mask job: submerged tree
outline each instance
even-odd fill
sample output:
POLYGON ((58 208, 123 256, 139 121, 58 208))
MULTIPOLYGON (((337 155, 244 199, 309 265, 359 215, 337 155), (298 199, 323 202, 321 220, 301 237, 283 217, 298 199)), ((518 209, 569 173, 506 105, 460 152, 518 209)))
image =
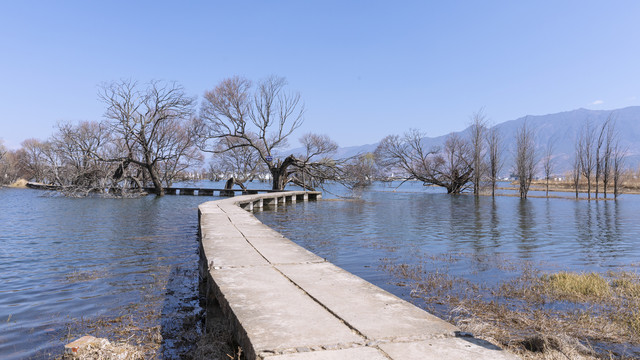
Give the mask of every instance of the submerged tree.
POLYGON ((487 134, 486 117, 481 109, 472 115, 472 124, 470 128, 471 132, 470 143, 472 154, 472 161, 473 173, 472 175, 473 191, 474 195, 479 195, 481 182, 484 180, 486 172, 485 158, 486 146, 486 132, 487 134))
POLYGON ((591 185, 592 175, 596 165, 596 156, 594 147, 595 139, 595 132, 588 120, 581 130, 578 140, 578 156, 580 160, 580 167, 582 175, 586 178, 587 184, 587 198, 591 199, 591 185))
POLYGON ((614 186, 614 198, 618 199, 617 198, 619 194, 619 189, 621 185, 621 178, 625 160, 627 150, 621 147, 617 140, 612 151, 612 171, 614 186))
POLYGON ((284 78, 272 76, 258 83, 255 89, 249 80, 236 76, 223 81, 212 90, 205 93, 199 117, 195 120, 195 128, 200 148, 205 152, 222 153, 241 147, 250 148, 269 170, 273 177, 273 190, 282 190, 288 181, 289 167, 295 162, 295 158, 291 156, 281 159, 276 157, 276 151, 286 145, 288 137, 303 124, 304 106, 301 101, 300 95, 287 93, 285 89, 287 83, 284 78))
POLYGON ((291 181, 305 189, 312 189, 324 182, 330 180, 340 180, 339 163, 331 157, 338 150, 338 145, 326 135, 321 135, 309 133, 302 136, 300 142, 304 148, 304 153, 298 156, 291 155, 293 161, 290 172, 286 175, 291 181))
POLYGON ((546 197, 550 196, 549 195, 549 184, 553 169, 554 164, 553 160, 554 144, 551 140, 549 140, 545 149, 543 161, 543 168, 546 185, 546 197))
POLYGON ((350 190, 356 192, 360 191, 371 185, 374 180, 379 178, 380 176, 374 153, 366 153, 357 155, 345 161, 341 168, 341 183, 350 190))
POLYGON ((488 172, 489 180, 491 184, 491 189, 492 196, 495 196, 496 185, 498 177, 498 175, 502 168, 503 162, 501 156, 502 139, 499 131, 497 127, 493 126, 492 128, 488 129, 487 134, 488 162, 488 172))
POLYGON ((157 195, 164 195, 163 182, 169 183, 176 171, 184 168, 194 161, 199 161, 200 157, 187 125, 193 113, 194 99, 186 95, 182 87, 174 83, 152 81, 143 89, 134 81, 125 80, 101 86, 100 98, 107 106, 105 113, 106 124, 123 152, 114 157, 101 159, 101 160, 121 163, 120 174, 131 164, 136 164, 144 173, 143 178, 148 177, 157 195))
MULTIPOLYGON (((315 162, 315 159, 323 159, 334 150, 332 146, 316 143, 310 144, 314 149, 312 156, 298 158, 293 154, 281 157, 278 151, 284 148, 293 132, 303 124, 304 106, 298 93, 290 93, 286 91, 287 82, 284 78, 273 76, 259 82, 255 86, 247 79, 236 76, 223 81, 212 90, 205 93, 199 117, 193 122, 200 149, 207 152, 220 154, 240 148, 244 148, 254 153, 256 158, 267 168, 272 177, 273 190, 282 190, 288 182, 301 180, 294 175, 302 171, 301 175, 311 173, 311 169, 326 169, 327 162, 315 162)), ((326 140, 319 135, 314 141, 319 139, 326 140)))
POLYGON ((394 135, 385 137, 381 142, 375 152, 378 163, 389 172, 395 169, 404 172, 408 179, 413 179, 446 188, 448 193, 457 194, 466 189, 472 177, 473 171, 473 161, 472 150, 469 142, 463 139, 458 135, 453 133, 448 136, 443 148, 425 149, 422 143, 423 134, 416 130, 412 130, 401 136, 394 135))
POLYGON ((253 180, 258 177, 261 172, 267 169, 261 161, 257 153, 250 148, 242 146, 236 147, 232 142, 237 141, 233 138, 229 138, 224 141, 220 141, 217 145, 220 151, 211 159, 210 166, 212 172, 216 172, 219 177, 228 179, 225 188, 230 189, 236 184, 246 191, 245 183, 253 180))
POLYGON ((519 182, 519 189, 520 197, 524 199, 526 198, 532 181, 535 174, 535 170, 537 162, 535 148, 534 132, 528 125, 526 120, 517 131, 516 136, 515 167, 519 182))

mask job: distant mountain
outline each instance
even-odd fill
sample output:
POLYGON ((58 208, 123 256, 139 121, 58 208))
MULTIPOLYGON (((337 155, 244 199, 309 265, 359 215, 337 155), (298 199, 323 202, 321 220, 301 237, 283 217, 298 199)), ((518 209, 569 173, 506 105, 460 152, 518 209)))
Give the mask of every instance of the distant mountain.
MULTIPOLYGON (((587 120, 593 126, 599 128, 611 114, 615 120, 615 128, 619 137, 620 145, 627 150, 626 166, 636 168, 640 163, 640 106, 634 106, 615 110, 595 110, 581 109, 546 115, 531 115, 508 121, 495 125, 503 138, 503 157, 505 161, 502 172, 507 175, 511 172, 513 165, 513 154, 515 147, 516 132, 525 121, 535 132, 538 151, 541 158, 548 143, 552 141, 554 149, 554 174, 563 174, 571 169, 573 158, 575 154, 575 142, 587 120)), ((342 158, 349 157, 361 153, 374 152, 378 143, 358 146, 340 147, 335 157, 342 158)), ((443 145, 447 135, 443 136, 422 138, 424 145, 428 147, 443 145)), ((456 133, 466 138, 471 129, 469 127, 456 133)), ((288 151, 295 153, 303 152, 301 147, 288 151)), ((420 129, 429 132, 428 127, 420 129)))

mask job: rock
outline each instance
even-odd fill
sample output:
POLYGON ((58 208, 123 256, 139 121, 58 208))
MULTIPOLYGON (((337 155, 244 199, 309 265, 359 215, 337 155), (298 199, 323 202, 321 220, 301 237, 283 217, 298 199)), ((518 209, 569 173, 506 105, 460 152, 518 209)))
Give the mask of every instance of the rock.
POLYGON ((134 346, 127 344, 111 344, 107 339, 90 336, 84 336, 66 345, 63 359, 93 359, 116 360, 130 360, 143 359, 145 355, 134 346))

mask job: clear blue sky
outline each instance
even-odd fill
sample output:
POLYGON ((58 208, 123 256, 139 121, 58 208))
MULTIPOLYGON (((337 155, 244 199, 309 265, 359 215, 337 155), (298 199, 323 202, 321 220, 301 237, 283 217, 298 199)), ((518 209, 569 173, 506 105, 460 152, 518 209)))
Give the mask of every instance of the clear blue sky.
POLYGON ((471 114, 482 107, 495 124, 529 114, 545 114, 580 108, 611 109, 640 104, 640 1, 326 1, 24 1, 0 1, 0 138, 13 149, 29 136, 46 140, 59 120, 101 120, 104 108, 97 98, 98 84, 129 77, 144 82, 152 79, 177 80, 190 94, 200 97, 224 78, 239 74, 255 80, 273 74, 287 77, 291 88, 300 92, 307 106, 306 121, 296 138, 307 132, 327 133, 343 147, 376 142, 386 135, 418 127, 433 137, 466 128, 471 114))

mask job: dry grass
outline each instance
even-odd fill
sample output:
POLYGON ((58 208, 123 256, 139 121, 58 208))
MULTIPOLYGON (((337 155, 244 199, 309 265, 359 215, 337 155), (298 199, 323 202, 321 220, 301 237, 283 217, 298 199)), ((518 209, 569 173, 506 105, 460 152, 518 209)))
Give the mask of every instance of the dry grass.
POLYGON ((105 339, 95 339, 97 340, 79 350, 77 354, 64 354, 62 358, 64 360, 70 360, 74 359, 81 360, 145 360, 145 355, 144 350, 126 343, 112 343, 105 339))
MULTIPOLYGON (((411 297, 425 301, 421 305, 437 315, 451 321, 463 330, 483 339, 502 346, 526 359, 628 359, 640 356, 640 276, 635 272, 577 273, 563 271, 552 273, 542 273, 529 264, 521 264, 515 275, 494 285, 474 283, 462 277, 454 276, 439 261, 429 264, 394 264, 387 259, 381 267, 402 280, 396 285, 411 286, 411 297)), ((514 264, 507 264, 505 272, 513 274, 514 264)), ((468 256, 465 261, 477 262, 486 260, 468 256)), ((505 263, 494 258, 495 265, 505 263)), ((461 261, 464 256, 457 256, 461 261)))
POLYGON ((28 181, 24 179, 18 179, 13 183, 9 185, 9 187, 16 188, 25 188, 27 187, 27 183, 28 181))
POLYGON ((611 290, 609 284, 605 278, 599 274, 595 273, 574 273, 561 271, 557 273, 542 276, 540 281, 543 286, 543 290, 547 290, 554 293, 557 299, 565 299, 573 301, 579 301, 592 298, 599 299, 607 298, 611 296, 611 290))

